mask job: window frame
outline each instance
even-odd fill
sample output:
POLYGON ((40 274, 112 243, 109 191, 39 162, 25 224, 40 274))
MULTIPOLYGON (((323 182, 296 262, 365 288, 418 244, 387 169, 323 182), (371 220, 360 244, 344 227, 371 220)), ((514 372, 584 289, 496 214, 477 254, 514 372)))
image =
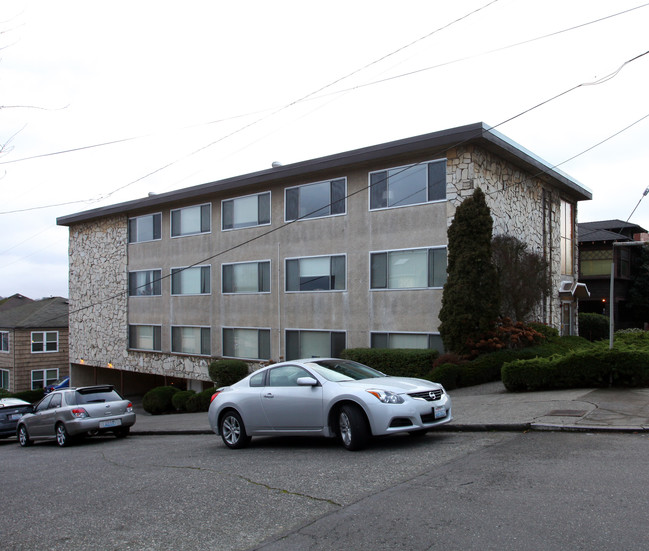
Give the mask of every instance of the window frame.
POLYGON ((370 348, 379 348, 396 349, 400 348, 391 346, 391 339, 395 336, 405 335, 420 336, 427 336, 427 348, 418 348, 412 350, 437 350, 440 354, 444 353, 443 342, 441 349, 434 347, 434 338, 439 338, 441 343, 441 334, 438 332, 426 332, 404 331, 370 331, 370 348), (374 339, 380 336, 386 336, 388 346, 375 346, 374 339))
MULTIPOLYGON (((130 217, 127 223, 127 238, 128 244, 144 243, 148 242, 159 241, 162 239, 162 212, 158 212, 149 214, 130 217), (151 217, 153 222, 152 232, 153 238, 151 239, 141 240, 137 239, 137 230, 135 240, 132 239, 132 222, 149 217, 151 217), (158 227, 156 231, 156 219, 158 227)), ((137 229, 137 222, 136 227, 137 229)))
POLYGON ((51 331, 44 330, 40 331, 32 331, 30 336, 31 350, 31 354, 36 354, 55 353, 59 352, 59 331, 51 331), (47 350, 48 343, 53 341, 48 341, 47 336, 49 334, 56 334, 56 350, 47 350), (34 350, 34 345, 40 341, 34 341, 34 335, 38 335, 42 335, 42 341, 39 342, 42 344, 43 350, 34 350))
POLYGON ((132 350, 148 352, 162 352, 162 347, 161 343, 162 339, 162 325, 152 324, 129 324, 128 329, 128 349, 132 350), (133 337, 134 337, 133 333, 137 332, 138 328, 143 328, 141 327, 152 328, 153 332, 152 338, 153 340, 153 348, 142 348, 138 346, 134 346, 133 337), (158 348, 156 348, 156 343, 158 344, 158 348))
POLYGON ((211 326, 189 325, 172 325, 170 329, 171 331, 171 353, 173 354, 195 356, 212 356, 211 351, 212 347, 211 342, 211 326), (192 352, 187 352, 175 349, 176 341, 175 343, 174 333, 179 329, 196 329, 200 330, 200 353, 192 352), (206 344, 209 349, 208 351, 206 348, 206 344), (205 342, 205 338, 207 338, 207 342, 205 342))
MULTIPOLYGON (((171 239, 193 236, 198 235, 210 234, 212 230, 212 203, 210 202, 186 206, 170 210, 170 235, 171 239), (174 234, 176 219, 182 228, 182 213, 197 208, 199 209, 200 221, 199 219, 200 230, 192 232, 174 234), (203 214, 206 209, 208 214, 203 214), (177 219, 175 213, 179 213, 177 219), (206 225, 208 229, 203 229, 206 225)), ((178 230, 180 233, 180 228, 178 230)))
POLYGON ((235 197, 221 200, 221 231, 233 231, 243 229, 270 225, 272 222, 272 194, 270 190, 258 193, 235 197), (253 197, 257 197, 257 223, 235 226, 234 221, 234 210, 232 216, 232 227, 226 227, 225 225, 226 219, 230 216, 226 214, 226 204, 232 204, 234 209, 234 203, 239 200, 252 198, 253 197), (268 196, 268 201, 264 204, 268 206, 267 221, 260 212, 260 205, 262 201, 261 196, 268 196))
POLYGON ((335 178, 288 187, 284 189, 284 222, 311 220, 339 216, 343 216, 347 214, 347 176, 335 178), (329 184, 329 201, 325 206, 300 216, 300 205, 302 201, 301 193, 306 193, 310 187, 320 186, 324 184, 329 184), (297 193, 295 207, 297 211, 294 216, 289 217, 289 205, 292 205, 292 201, 288 196, 293 193, 297 193), (334 194, 334 184, 337 182, 343 182, 342 198, 333 198, 334 194), (332 206, 342 203, 342 211, 332 213, 332 206), (320 215, 311 215, 318 212, 328 207, 329 213, 320 215))
POLYGON ((31 389, 34 390, 41 388, 45 388, 48 384, 52 384, 59 379, 59 368, 45 368, 43 369, 39 369, 31 370, 30 378, 31 382, 31 389), (36 381, 42 380, 42 386, 34 387, 35 380, 34 375, 36 373, 42 373, 42 379, 37 377, 36 381), (54 377, 48 377, 48 372, 54 372, 56 373, 54 377))
POLYGON ((162 269, 150 269, 148 270, 133 270, 128 272, 128 294, 129 298, 151 297, 162 296, 161 284, 163 278, 162 277, 162 269), (152 274, 150 283, 146 283, 139 285, 135 282, 132 288, 132 278, 137 278, 137 274, 141 273, 150 273, 152 274), (140 294, 135 291, 141 288, 145 288, 150 286, 153 292, 149 293, 140 294))
POLYGON ((317 357, 338 357, 340 352, 346 347, 347 341, 347 331, 342 330, 312 329, 287 328, 284 332, 285 361, 293 361, 305 358, 302 352, 302 335, 305 333, 328 333, 330 341, 329 348, 330 355, 317 357), (297 348, 299 353, 297 357, 289 357, 291 344, 290 342, 289 334, 297 334, 298 341, 297 348), (339 343, 334 343, 335 338, 344 340, 341 348, 339 343))
POLYGON ((212 294, 212 283, 211 264, 206 265, 202 265, 179 267, 172 267, 170 270, 170 277, 171 281, 170 288, 170 292, 171 296, 208 296, 212 294), (174 291, 176 285, 179 284, 182 288, 182 280, 183 274, 187 274, 191 270, 200 270, 200 275, 199 275, 201 291, 197 293, 186 293, 174 291), (207 291, 203 291, 203 286, 206 281, 209 288, 207 291), (205 271, 208 271, 208 277, 204 276, 205 271))
POLYGON ((447 182, 448 160, 446 157, 441 159, 433 159, 405 165, 385 168, 380 170, 370 171, 368 174, 368 205, 370 211, 374 211, 428 204, 439 203, 447 201, 447 182), (410 169, 426 165, 426 188, 423 190, 426 194, 426 200, 394 205, 389 205, 390 179, 410 169), (431 194, 436 188, 432 187, 430 180, 431 172, 431 165, 444 164, 444 193, 442 198, 435 197, 431 198, 431 194), (381 190, 385 181, 385 203, 378 206, 373 206, 377 199, 377 195, 380 191, 377 186, 381 185, 381 190), (384 179, 377 182, 373 182, 373 176, 385 173, 384 179), (388 174, 392 171, 399 171, 392 175, 388 174))
MULTIPOLYGON (((222 354, 224 358, 232 358, 250 360, 259 360, 266 361, 271 359, 271 327, 232 327, 224 326, 221 331, 222 343, 222 354), (257 331, 257 357, 252 357, 228 354, 229 350, 226 351, 226 343, 230 339, 226 336, 226 332, 232 332, 233 336, 236 337, 236 331, 257 331), (263 350, 262 349, 263 346, 267 346, 267 350, 263 350), (263 354, 267 351, 267 356, 263 354), (268 338, 263 337, 262 332, 266 337, 268 338)), ((231 352, 237 352, 235 344, 233 351, 231 352)))
POLYGON ((0 331, 0 353, 10 353, 10 332, 8 331, 0 331))
POLYGON ((370 251, 369 256, 369 281, 370 291, 396 291, 419 290, 434 290, 443 289, 447 279, 448 261, 448 248, 445 244, 440 246, 422 247, 399 249, 395 249, 379 251, 370 251), (427 286, 405 287, 390 287, 390 254, 397 253, 415 252, 416 251, 427 251, 426 274, 427 286), (446 251, 446 264, 444 270, 444 280, 441 284, 435 285, 434 277, 436 270, 435 271, 434 251, 442 250, 446 251), (380 255, 386 255, 385 267, 386 271, 383 277, 385 278, 385 286, 375 286, 375 273, 373 259, 380 255))
POLYGON ((10 390, 11 371, 7 369, 1 368, 0 369, 0 389, 9 390, 10 390))
POLYGON ((336 254, 294 257, 289 257, 284 259, 284 278, 285 282, 284 289, 286 293, 324 292, 343 292, 347 291, 347 253, 336 254), (329 258, 329 275, 316 276, 319 278, 324 277, 329 277, 329 289, 302 289, 300 262, 304 260, 323 259, 329 258), (343 272, 344 280, 343 287, 337 289, 335 279, 337 276, 334 264, 334 258, 342 258, 344 262, 344 268, 343 272), (298 289, 289 289, 289 285, 294 282, 295 277, 289 273, 289 265, 294 266, 293 262, 297 262, 297 275, 298 289), (332 288, 332 279, 334 282, 334 288, 332 288))
POLYGON ((270 294, 272 281, 271 262, 270 258, 265 260, 249 261, 245 261, 229 263, 225 263, 221 265, 221 293, 224 295, 239 295, 270 294), (246 291, 226 290, 226 282, 231 282, 234 289, 236 266, 257 264, 257 291, 246 291), (267 264, 267 273, 260 267, 267 264), (267 278, 267 291, 263 288, 267 278), (226 276, 226 271, 231 271, 232 273, 226 276))

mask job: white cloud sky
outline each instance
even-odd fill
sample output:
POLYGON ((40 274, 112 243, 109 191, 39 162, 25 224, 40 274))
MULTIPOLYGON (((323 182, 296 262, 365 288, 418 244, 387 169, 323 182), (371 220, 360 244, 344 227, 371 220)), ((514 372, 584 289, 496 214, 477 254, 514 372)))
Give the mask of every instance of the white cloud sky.
MULTIPOLYGON (((649 49, 645 31, 649 23, 649 5, 593 24, 514 47, 493 51, 644 5, 642 0, 524 0, 462 0, 458 2, 335 0, 325 3, 286 1, 213 2, 119 1, 110 2, 17 0, 3 5, 0 20, 0 142, 12 138, 10 151, 0 156, 0 297, 18 293, 33 297, 67 294, 67 228, 55 226, 58 216, 145 196, 149 191, 162 192, 268 168, 272 161, 294 162, 479 121, 495 125, 578 85, 599 80, 649 49), (113 145, 20 161, 25 158, 134 137, 140 138, 113 145), (12 213, 19 210, 63 203, 67 205, 12 213), (294 102, 326 87, 307 101, 294 102), (379 84, 369 83, 408 74, 379 84)), ((498 130, 553 165, 561 163, 648 115, 649 54, 625 65, 615 77, 598 85, 585 85, 503 125, 498 130)), ((579 220, 627 219, 649 185, 645 170, 649 128, 649 117, 597 148, 559 167, 594 192, 592 201, 579 204, 579 220)), ((631 221, 649 229, 649 199, 641 203, 631 221)))

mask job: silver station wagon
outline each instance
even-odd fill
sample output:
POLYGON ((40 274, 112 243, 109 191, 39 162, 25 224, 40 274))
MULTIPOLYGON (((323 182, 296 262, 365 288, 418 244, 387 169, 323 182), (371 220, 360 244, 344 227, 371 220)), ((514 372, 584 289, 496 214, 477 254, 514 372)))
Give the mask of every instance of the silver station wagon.
POLYGON ((16 428, 18 440, 21 446, 29 446, 37 439, 56 439, 57 444, 62 447, 68 445, 76 438, 100 434, 111 433, 120 438, 126 437, 136 419, 132 403, 124 399, 110 384, 94 386, 56 390, 47 395, 33 407, 33 412, 23 415, 19 420, 16 428))

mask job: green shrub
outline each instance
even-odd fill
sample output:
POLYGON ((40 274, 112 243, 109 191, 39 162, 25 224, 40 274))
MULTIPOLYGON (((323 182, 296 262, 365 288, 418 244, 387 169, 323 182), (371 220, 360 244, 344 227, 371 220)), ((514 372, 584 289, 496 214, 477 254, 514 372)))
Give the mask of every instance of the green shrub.
POLYGON ((6 398, 11 396, 11 394, 9 391, 0 388, 0 398, 6 398))
POLYGON ((248 365, 245 361, 233 359, 222 359, 211 362, 208 369, 209 375, 212 381, 214 381, 219 387, 230 386, 245 377, 249 373, 249 369, 248 365))
POLYGON ((44 394, 44 389, 41 389, 22 391, 11 395, 12 397, 24 400, 32 404, 37 402, 43 398, 44 394))
POLYGON ((175 411, 172 401, 173 395, 180 391, 178 388, 171 386, 162 386, 160 387, 156 387, 148 391, 143 397, 143 407, 145 411, 154 415, 175 411))
POLYGON ((590 313, 580 313, 578 317, 579 329, 579 335, 591 341, 595 341, 609 338, 609 329, 610 321, 609 317, 600 314, 590 313))
POLYGON ((395 376, 423 378, 429 374, 434 361, 438 354, 436 350, 402 349, 357 348, 353 349, 346 349, 341 352, 340 358, 352 360, 367 365, 388 375, 395 376))
POLYGON ((204 390, 189 397, 187 401, 186 407, 188 412, 197 412, 208 411, 212 395, 216 392, 216 387, 204 390))
POLYGON ((182 412, 187 411, 187 402, 190 397, 195 394, 195 390, 187 390, 183 391, 178 391, 172 395, 172 402, 173 408, 177 411, 182 412))
POLYGON ((548 339, 555 337, 559 337, 559 333, 557 329, 551 326, 538 322, 528 322, 528 326, 545 336, 548 339))
POLYGON ((447 390, 458 388, 458 380, 460 379, 463 369, 462 365, 450 363, 446 363, 438 366, 432 370, 427 378, 442 385, 447 390))

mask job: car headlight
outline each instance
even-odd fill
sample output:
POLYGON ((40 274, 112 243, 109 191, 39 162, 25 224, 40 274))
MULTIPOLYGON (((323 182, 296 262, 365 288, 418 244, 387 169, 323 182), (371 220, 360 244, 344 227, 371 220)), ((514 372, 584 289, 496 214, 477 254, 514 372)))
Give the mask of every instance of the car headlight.
POLYGON ((379 400, 384 403, 395 404, 400 404, 404 402, 404 400, 402 396, 391 391, 370 389, 366 391, 374 396, 379 400))

